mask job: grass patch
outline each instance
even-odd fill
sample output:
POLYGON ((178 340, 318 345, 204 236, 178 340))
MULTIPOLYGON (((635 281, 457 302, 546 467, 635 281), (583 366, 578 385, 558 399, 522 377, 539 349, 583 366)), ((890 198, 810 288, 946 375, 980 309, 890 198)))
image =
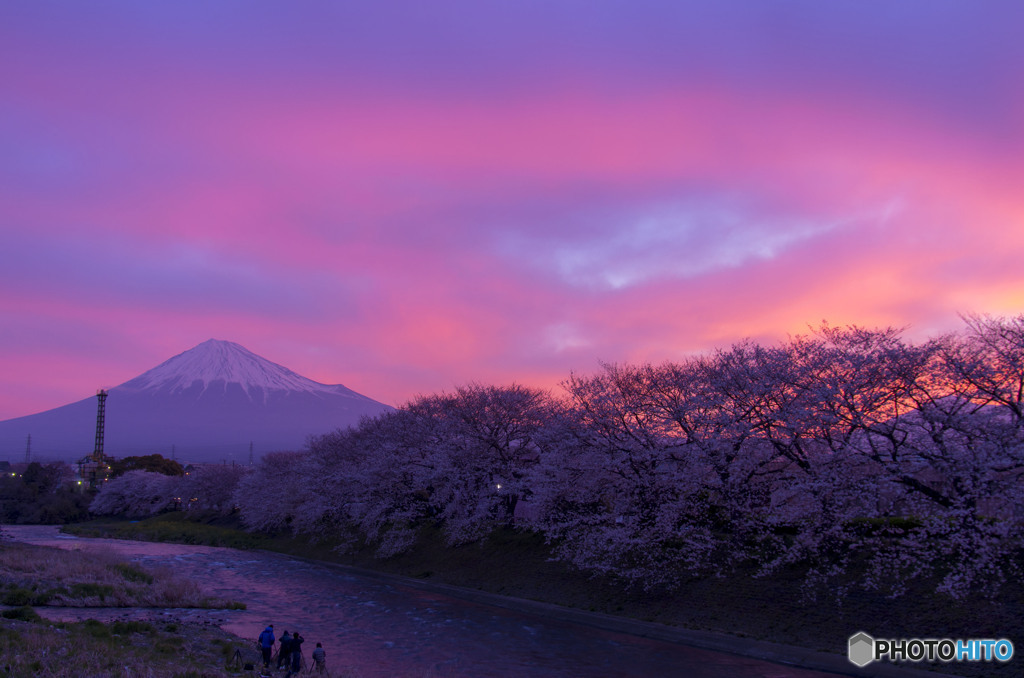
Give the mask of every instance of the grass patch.
POLYGON ((215 524, 211 522, 205 522, 183 512, 172 512, 137 521, 128 521, 121 519, 100 519, 88 522, 67 525, 62 528, 65 533, 88 537, 100 537, 227 547, 243 550, 262 549, 268 548, 268 539, 263 536, 215 524))
POLYGON ((250 644, 214 627, 188 624, 175 625, 172 630, 157 628, 145 622, 114 622, 108 625, 92 619, 74 623, 37 623, 42 620, 8 618, 0 617, 0 675, 22 676, 43 675, 59 678, 145 676, 156 678, 173 678, 181 676, 212 677, 250 675, 239 668, 227 666, 236 651, 255 660, 255 653, 250 644))
POLYGON ((119 563, 114 565, 114 569, 122 575, 126 581, 148 584, 152 584, 154 580, 153 576, 144 570, 136 566, 125 563, 119 563))
POLYGON ((211 626, 182 623, 168 623, 158 626, 148 622, 119 620, 107 623, 91 619, 75 623, 55 623, 42 618, 26 601, 47 600, 59 605, 87 606, 100 604, 151 607, 227 607, 242 609, 246 606, 205 596, 193 582, 179 578, 169 571, 150 572, 133 564, 120 562, 113 552, 82 550, 73 558, 54 556, 65 552, 57 549, 13 542, 0 542, 0 580, 3 599, 18 605, 0 612, 0 676, 51 676, 59 678, 144 676, 167 678, 188 675, 214 677, 245 675, 240 667, 226 668, 227 661, 236 651, 255 660, 252 644, 211 626))
POLYGON ((94 638, 103 639, 112 637, 112 631, 103 623, 94 619, 87 619, 79 623, 83 632, 94 638))
POLYGON ((30 604, 35 596, 34 592, 28 589, 18 586, 14 586, 3 593, 3 596, 0 601, 3 605, 14 606, 25 606, 30 604))
POLYGON ((101 602, 105 602, 108 597, 112 597, 115 591, 114 586, 106 584, 100 584, 88 582, 84 583, 75 583, 70 586, 69 596, 73 598, 98 598, 101 602))
POLYGON ((111 631, 114 635, 128 635, 136 633, 150 635, 156 634, 156 628, 151 624, 147 622, 137 621, 115 621, 110 625, 111 631))
POLYGON ((4 604, 18 607, 28 605, 52 605, 82 607, 100 606, 121 607, 186 607, 212 609, 246 609, 244 604, 208 596, 192 581, 179 576, 169 569, 151 572, 134 564, 124 562, 111 550, 88 549, 75 551, 75 558, 54 556, 66 552, 53 548, 12 542, 0 544, 0 578, 5 584, 0 591, 0 600, 4 604))
POLYGON ((33 607, 29 606, 23 606, 16 608, 3 610, 0 614, 0 617, 5 619, 18 620, 26 622, 39 622, 43 621, 33 607))

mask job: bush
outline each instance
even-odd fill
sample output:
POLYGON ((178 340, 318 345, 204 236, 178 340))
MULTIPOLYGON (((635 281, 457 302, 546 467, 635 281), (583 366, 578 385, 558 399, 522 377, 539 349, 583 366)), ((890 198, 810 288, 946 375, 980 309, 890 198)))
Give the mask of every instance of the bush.
POLYGON ((99 621, 94 619, 87 619, 80 624, 82 628, 86 633, 94 638, 110 638, 112 634, 110 629, 106 625, 99 621))
POLYGON ((30 606, 23 606, 16 608, 5 610, 0 614, 3 618, 23 621, 28 622, 41 622, 45 620, 30 606))
POLYGON ((75 597, 87 598, 92 597, 97 597, 103 602, 107 596, 112 596, 114 592, 114 587, 110 585, 90 583, 76 583, 71 586, 71 595, 75 597))
POLYGON ((110 626, 111 632, 115 635, 128 635, 134 633, 140 633, 149 635, 153 635, 156 631, 155 627, 149 623, 136 621, 116 621, 110 626))
POLYGON ((0 602, 5 605, 19 607, 29 605, 32 601, 34 596, 32 591, 21 587, 16 586, 5 593, 3 598, 0 602))
POLYGON ((152 584, 154 580, 152 576, 143 570, 127 563, 114 564, 114 569, 120 573, 126 581, 149 584, 152 584))
POLYGON ((170 655, 168 656, 178 655, 181 651, 182 640, 176 638, 169 638, 158 641, 154 646, 155 651, 163 655, 170 655))

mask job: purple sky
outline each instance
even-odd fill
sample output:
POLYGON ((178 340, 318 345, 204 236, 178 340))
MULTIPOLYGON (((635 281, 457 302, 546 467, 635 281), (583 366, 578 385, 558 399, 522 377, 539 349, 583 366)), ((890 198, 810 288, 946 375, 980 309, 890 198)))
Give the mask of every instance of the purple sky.
POLYGON ((907 326, 911 340, 961 327, 956 313, 1018 314, 1024 307, 1024 4, 1016 0, 644 2, 635 0, 407 2, 60 2, 7 0, 0 4, 0 419, 25 415, 91 396, 209 338, 228 339, 317 381, 342 384, 390 404, 471 381, 554 386, 572 371, 591 372, 603 361, 662 361, 729 345, 746 336, 771 343, 820 323, 907 326))

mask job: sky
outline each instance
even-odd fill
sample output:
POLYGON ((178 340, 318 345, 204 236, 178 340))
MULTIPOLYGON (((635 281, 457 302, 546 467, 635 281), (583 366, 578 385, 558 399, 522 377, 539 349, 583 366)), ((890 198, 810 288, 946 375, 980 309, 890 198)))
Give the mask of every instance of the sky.
POLYGON ((1024 311, 1024 7, 1018 0, 707 0, 437 0, 430 2, 103 1, 0 0, 0 420, 27 415, 92 396, 210 338, 230 340, 318 382, 344 385, 390 405, 471 382, 557 387, 569 374, 597 372, 602 362, 663 362, 726 347, 746 337, 771 344, 820 324, 906 327, 907 339, 920 340, 962 327, 959 313, 1017 315, 1024 311))

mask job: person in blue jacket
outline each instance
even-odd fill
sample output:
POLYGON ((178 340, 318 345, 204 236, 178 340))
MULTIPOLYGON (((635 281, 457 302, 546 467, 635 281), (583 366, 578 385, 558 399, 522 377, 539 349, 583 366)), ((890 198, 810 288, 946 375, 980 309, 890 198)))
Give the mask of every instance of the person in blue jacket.
POLYGON ((275 640, 273 628, 273 624, 267 626, 259 636, 259 642, 262 653, 264 666, 265 668, 269 668, 273 647, 275 640))

